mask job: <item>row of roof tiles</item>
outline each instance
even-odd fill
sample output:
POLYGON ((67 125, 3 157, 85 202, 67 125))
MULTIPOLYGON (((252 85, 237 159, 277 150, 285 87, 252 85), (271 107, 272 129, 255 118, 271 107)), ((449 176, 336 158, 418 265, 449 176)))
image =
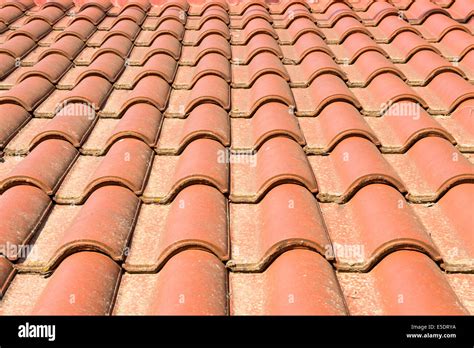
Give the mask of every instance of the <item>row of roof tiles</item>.
POLYGON ((405 315, 409 314, 442 315, 465 315, 472 311, 472 278, 464 274, 444 275, 432 260, 422 253, 407 250, 394 252, 387 256, 369 273, 335 273, 328 262, 318 254, 308 250, 296 249, 282 254, 262 273, 227 273, 224 266, 215 255, 201 250, 185 250, 170 258, 161 271, 155 274, 121 274, 120 267, 108 257, 92 251, 78 252, 66 258, 50 278, 45 278, 32 274, 18 274, 8 296, 0 304, 0 311, 5 314, 68 315, 148 315, 152 314, 169 315, 257 315, 348 315, 405 315), (463 294, 464 305, 457 296, 463 294))
POLYGON ((267 139, 255 154, 246 152, 231 152, 215 139, 201 138, 192 140, 179 155, 155 155, 153 151, 144 141, 133 138, 121 139, 114 143, 104 156, 80 156, 74 146, 65 140, 48 138, 37 145, 26 157, 5 156, 0 174, 0 187, 3 192, 13 186, 32 183, 46 194, 51 195, 57 203, 83 203, 89 195, 106 183, 125 186, 146 202, 168 203, 185 187, 198 182, 214 186, 224 193, 230 193, 230 199, 234 202, 255 202, 263 198, 270 188, 278 184, 289 181, 298 183, 317 195, 318 199, 323 202, 346 203, 359 190, 368 184, 376 182, 393 186, 410 201, 415 203, 434 202, 445 194, 451 187, 473 179, 473 164, 445 139, 435 136, 421 138, 404 154, 381 154, 372 142, 360 136, 348 136, 336 145, 328 156, 306 155, 298 143, 286 137, 281 136, 267 139), (275 161, 275 155, 281 160, 275 161))
MULTIPOLYGON (((471 183, 455 186, 435 204, 429 206, 406 203, 401 194, 389 185, 373 184, 364 187, 346 204, 318 203, 312 194, 302 186, 288 183, 276 186, 257 204, 229 204, 224 195, 212 186, 196 184, 183 189, 169 205, 140 204, 139 199, 128 189, 118 186, 104 186, 95 191, 82 206, 52 205, 47 196, 39 189, 31 186, 15 186, 4 193, 0 202, 2 222, 1 245, 28 246, 35 234, 35 249, 16 267, 24 271, 49 273, 69 254, 82 250, 96 249, 125 264, 124 269, 133 272, 153 272, 159 270, 170 256, 184 248, 199 247, 215 254, 232 269, 238 271, 259 271, 268 266, 276 255, 292 248, 302 247, 314 250, 335 263, 336 269, 367 271, 389 252, 405 248, 419 250, 426 253, 446 270, 468 272, 473 270, 472 217, 469 210, 462 208, 471 203, 474 187, 471 183), (363 250, 350 256, 333 254, 334 245, 364 245, 363 250)), ((7 254, 12 261, 25 256, 20 248, 7 254)))
MULTIPOLYGON (((34 240, 36 251, 14 266, 18 254, 1 260, 0 287, 4 293, 13 278, 10 293, 0 305, 2 313, 69 314, 229 314, 466 314, 470 310, 470 275, 445 275, 435 263, 450 271, 472 271, 472 218, 464 207, 472 204, 473 168, 466 154, 472 142, 471 105, 474 91, 470 81, 471 14, 455 4, 403 4, 403 20, 391 4, 367 1, 360 16, 348 4, 336 3, 314 9, 315 3, 237 4, 170 2, 152 8, 147 0, 113 8, 105 1, 85 4, 69 17, 59 20, 73 3, 43 4, 17 29, 5 35, 0 53, 10 56, 1 87, 9 90, 0 97, 0 106, 12 115, 4 127, 5 162, 1 166, 1 211, 5 216, 4 245, 24 245, 34 240), (421 123, 398 121, 401 117, 379 116, 387 100, 422 104, 421 123), (435 34, 430 18, 438 15, 461 23, 446 23, 443 33, 435 34), (363 246, 363 251, 348 256, 334 251, 333 244, 363 246), (91 117, 67 117, 85 102, 93 108, 91 117), (149 302, 130 296, 146 282, 149 302), (398 27, 389 36, 387 30, 357 30, 352 18, 368 28, 398 27), (469 40, 453 48, 452 34, 469 36, 469 40), (39 291, 25 302, 24 290, 34 283, 39 291), (227 147, 258 150, 250 154, 230 153, 227 147), (439 297, 418 292, 434 284, 439 297), (334 273, 332 262, 338 271, 365 271, 362 275, 334 273), (368 296, 357 296, 353 287, 367 289, 368 296), (50 278, 15 272, 52 273, 50 278), (413 288, 413 279, 422 275, 421 287, 413 288), (437 120, 428 114, 454 114, 437 120), (260 293, 253 290, 255 282, 262 284, 260 293), (404 270, 403 281, 392 277, 404 270), (342 116, 337 123, 331 115, 337 112, 342 116), (289 279, 287 289, 280 279, 289 279), (232 271, 228 277, 224 264, 232 271)), ((29 4, 10 6, 25 11, 29 4)))
POLYGON ((411 102, 394 103, 388 107, 388 115, 378 118, 363 118, 354 106, 346 102, 336 101, 327 105, 316 118, 302 117, 295 119, 292 114, 292 110, 282 103, 269 102, 259 107, 251 118, 237 118, 229 119, 226 111, 220 106, 213 104, 201 104, 192 110, 186 118, 164 118, 161 112, 154 106, 147 103, 138 103, 130 105, 120 118, 98 118, 94 116, 94 111, 79 103, 68 105, 52 119, 31 118, 27 111, 14 104, 0 104, 0 109, 11 116, 4 124, 3 141, 5 153, 9 155, 23 155, 37 146, 48 137, 55 136, 65 139, 85 155, 95 154, 104 156, 112 145, 125 135, 132 135, 142 140, 159 154, 179 155, 193 139, 211 137, 225 146, 230 146, 234 150, 258 150, 265 141, 276 135, 288 136, 303 146, 306 154, 330 154, 348 135, 365 137, 384 154, 409 154, 415 143, 425 135, 435 135, 454 145, 458 150, 470 152, 474 147, 472 135, 472 101, 468 100, 450 117, 433 118, 420 106, 411 102), (83 117, 69 117, 74 113, 88 113, 83 117), (335 113, 341 114, 337 121, 331 116, 335 113), (28 130, 20 134, 15 134, 21 129, 28 130), (151 117, 142 117, 143 113, 151 117), (170 129, 173 136, 168 136, 170 129))

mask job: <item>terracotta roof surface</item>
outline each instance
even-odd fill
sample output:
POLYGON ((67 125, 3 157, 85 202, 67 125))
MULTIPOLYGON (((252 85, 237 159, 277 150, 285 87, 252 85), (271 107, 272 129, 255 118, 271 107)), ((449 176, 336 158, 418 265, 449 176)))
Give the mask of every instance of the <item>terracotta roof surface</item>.
POLYGON ((467 315, 474 313, 474 3, 470 0, 351 0, 343 1, 133 0, 77 0, 2 0, 0 10, 0 313, 8 315, 39 314, 55 315, 194 314, 239 315, 243 314, 390 315, 422 314, 467 315))

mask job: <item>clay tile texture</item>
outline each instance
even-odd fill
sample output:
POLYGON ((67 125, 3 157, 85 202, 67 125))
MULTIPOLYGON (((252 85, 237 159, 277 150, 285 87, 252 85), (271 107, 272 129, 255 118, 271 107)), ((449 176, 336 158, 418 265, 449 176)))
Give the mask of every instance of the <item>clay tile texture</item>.
POLYGON ((0 4, 0 315, 474 315, 474 2, 465 0, 346 0, 171 0, 9 0, 0 4))

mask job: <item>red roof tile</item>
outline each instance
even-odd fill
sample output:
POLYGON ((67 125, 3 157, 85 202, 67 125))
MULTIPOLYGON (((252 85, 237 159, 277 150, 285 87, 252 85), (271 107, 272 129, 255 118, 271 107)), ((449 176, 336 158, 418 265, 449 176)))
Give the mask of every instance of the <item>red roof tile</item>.
POLYGON ((473 315, 474 259, 474 117, 474 6, 463 0, 334 1, 126 0, 55 1, 7 0, 0 4, 0 314, 94 315, 151 314, 195 315, 290 314, 319 315, 473 315))

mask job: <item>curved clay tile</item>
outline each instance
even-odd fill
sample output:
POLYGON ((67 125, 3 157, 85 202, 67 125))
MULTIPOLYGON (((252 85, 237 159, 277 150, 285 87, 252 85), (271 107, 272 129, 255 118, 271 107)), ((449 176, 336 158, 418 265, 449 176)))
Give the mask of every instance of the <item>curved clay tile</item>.
POLYGON ((429 38, 428 35, 423 35, 426 39, 430 38, 432 41, 439 42, 449 32, 453 30, 458 30, 465 31, 469 34, 469 29, 451 18, 442 14, 433 14, 427 18, 423 25, 423 29, 429 33, 429 38))
POLYGON ((366 138, 371 141, 374 145, 379 146, 380 142, 374 132, 368 125, 357 109, 351 104, 344 101, 336 101, 325 106, 316 118, 300 118, 299 122, 307 142, 305 149, 306 153, 317 154, 325 154, 330 152, 344 139, 351 136, 358 136, 366 138))
POLYGON ((278 57, 283 59, 283 54, 281 49, 276 40, 272 36, 265 34, 259 34, 252 37, 246 46, 233 46, 232 55, 233 62, 237 64, 242 64, 246 65, 257 55, 263 52, 268 52, 272 53, 278 57))
POLYGON ((192 90, 173 90, 168 106, 167 113, 182 116, 190 112, 199 105, 206 103, 211 103, 216 104, 227 110, 230 108, 230 85, 222 78, 215 75, 205 75, 198 79, 192 90))
MULTIPOLYGON (((231 28, 236 29, 244 29, 248 27, 248 25, 258 19, 257 23, 266 24, 264 23, 270 24, 270 28, 273 20, 268 11, 260 6, 256 6, 247 9, 242 16, 233 19, 231 23, 231 28)), ((257 26, 253 23, 252 27, 254 28, 257 26)))
POLYGON ((174 88, 185 89, 193 89, 195 85, 202 77, 211 75, 220 77, 230 84, 231 76, 231 66, 229 61, 223 56, 217 53, 209 53, 201 58, 195 67, 183 67, 179 70, 174 83, 174 88))
POLYGON ((68 142, 60 139, 49 139, 42 142, 29 154, 8 173, 1 178, 0 185, 1 190, 21 184, 31 184, 43 190, 46 194, 51 195, 56 191, 65 176, 74 162, 78 154, 77 150, 68 142))
POLYGON ((48 272, 55 268, 63 259, 74 253, 93 250, 101 252, 105 254, 115 261, 121 261, 124 259, 127 245, 133 231, 140 207, 140 201, 131 191, 125 188, 117 186, 104 186, 93 192, 88 198, 75 217, 70 226, 67 227, 63 236, 58 242, 54 252, 43 269, 44 272, 48 272))
POLYGON ((13 58, 22 58, 34 49, 36 45, 34 40, 24 35, 18 35, 13 37, 6 42, 0 46, 0 52, 9 54, 13 58))
MULTIPOLYGON (((7 189, 0 197, 0 241, 1 245, 14 245, 20 247, 25 246, 31 239, 45 220, 52 206, 50 198, 40 189, 36 187, 27 185, 19 185, 7 189)), ((15 260, 19 257, 23 257, 21 249, 17 248, 5 255, 9 260, 15 260)))
POLYGON ((170 257, 185 250, 196 249, 205 250, 214 254, 222 261, 229 260, 229 248, 227 214, 227 200, 221 192, 212 186, 199 184, 186 187, 181 191, 168 206, 158 205, 146 205, 142 207, 131 244, 131 248, 124 268, 130 272, 153 272, 159 270, 169 262, 170 257))
POLYGON ((404 12, 404 16, 408 19, 409 23, 413 25, 420 25, 430 16, 434 14, 439 13, 448 16, 450 16, 449 12, 442 8, 437 5, 431 1, 427 0, 419 0, 413 2, 409 9, 404 12))
POLYGON ((315 23, 307 18, 303 17, 304 18, 297 18, 293 21, 291 23, 286 30, 287 34, 287 38, 283 41, 282 34, 279 38, 280 42, 288 44, 294 44, 299 38, 301 36, 306 33, 314 33, 324 38, 324 35, 320 29, 318 29, 315 23))
POLYGON ((334 271, 328 261, 314 251, 297 249, 288 251, 277 257, 269 267, 263 273, 230 273, 230 290, 232 295, 230 302, 231 315, 246 315, 250 314, 267 315, 348 315, 348 310, 345 304, 344 296, 340 288, 334 271))
POLYGON ((4 114, 10 117, 3 119, 0 125, 0 149, 3 149, 10 139, 12 139, 15 134, 27 124, 31 117, 29 113, 25 109, 19 105, 8 103, 0 104, 0 114, 4 114))
POLYGON ((85 42, 91 35, 95 32, 96 28, 93 24, 86 20, 78 20, 71 24, 64 30, 55 37, 55 41, 57 41, 61 38, 65 36, 74 36, 80 39, 85 42))
POLYGON ((94 112, 82 104, 78 104, 70 103, 58 112, 52 120, 47 123, 44 127, 30 142, 30 149, 49 138, 61 138, 71 143, 74 147, 78 148, 82 145, 94 126, 96 120, 94 112))
POLYGON ((444 128, 419 105, 413 102, 407 101, 392 104, 386 111, 384 116, 381 118, 368 119, 370 125, 375 131, 381 142, 381 151, 385 153, 405 153, 414 144, 420 139, 429 136, 436 136, 444 138, 453 144, 457 143, 453 136, 444 128))
POLYGON ((288 250, 304 248, 315 251, 324 256, 330 243, 323 218, 316 200, 312 194, 303 186, 292 184, 282 184, 271 189, 258 204, 232 204, 230 209, 230 226, 231 244, 233 249, 232 260, 226 264, 232 271, 259 272, 264 270, 280 255, 288 250))
POLYGON ((324 14, 316 14, 315 19, 317 22, 319 27, 326 28, 332 28, 336 22, 342 18, 347 16, 352 17, 358 20, 360 20, 359 16, 355 12, 351 10, 349 6, 343 2, 333 2, 326 10, 324 14))
POLYGON ((200 30, 194 31, 188 30, 184 39, 184 43, 194 46, 200 45, 204 38, 210 35, 216 34, 220 35, 227 40, 231 39, 230 38, 230 31, 227 25, 221 21, 217 19, 211 19, 207 21, 203 24, 200 30))
POLYGON ((92 175, 89 177, 87 185, 81 192, 81 202, 86 197, 97 190, 105 183, 112 183, 126 187, 139 196, 143 191, 148 174, 152 164, 153 156, 152 150, 145 143, 140 140, 131 138, 125 138, 119 140, 112 145, 103 159, 92 175))
POLYGON ((227 13, 228 9, 228 5, 227 1, 223 0, 212 0, 214 1, 205 2, 198 4, 200 3, 192 3, 192 4, 188 10, 188 14, 190 15, 197 16, 202 16, 206 15, 206 13, 217 9, 218 10, 222 11, 227 13))
POLYGON ((385 18, 389 16, 398 16, 400 11, 391 4, 387 2, 383 2, 375 1, 370 6, 364 13, 360 16, 365 25, 370 26, 376 26, 385 18))
POLYGON ((177 254, 171 258, 157 275, 156 283, 147 308, 146 314, 151 315, 227 315, 227 277, 225 268, 218 258, 207 252, 200 250, 187 250, 177 254))
POLYGON ((292 64, 300 64, 305 57, 312 52, 319 51, 326 53, 332 57, 334 56, 333 52, 329 48, 321 36, 313 32, 309 32, 300 36, 296 41, 293 46, 294 53, 292 58, 289 58, 285 53, 285 59, 289 59, 292 64))
POLYGON ((29 38, 37 42, 48 34, 52 30, 52 26, 44 20, 40 19, 35 19, 18 29, 10 33, 7 37, 8 41, 17 36, 24 36, 29 38))
MULTIPOLYGON (((350 86, 365 87, 376 77, 381 74, 391 73, 403 80, 407 79, 404 73, 386 57, 378 52, 372 51, 366 51, 359 56, 353 64, 352 69, 346 69, 348 77, 350 82, 350 86)), ((428 52, 427 50, 422 52, 428 52)))
POLYGON ((291 85, 301 87, 309 87, 315 78, 326 73, 334 74, 344 80, 347 80, 346 74, 332 58, 324 52, 318 51, 314 51, 305 56, 298 67, 298 70, 292 68, 292 66, 287 66, 291 76, 291 85))
POLYGON ((294 140, 284 137, 275 137, 269 139, 260 147, 256 153, 246 153, 240 154, 237 152, 231 159, 231 190, 230 199, 234 202, 256 202, 262 198, 272 187, 286 183, 296 183, 304 186, 309 190, 314 193, 318 191, 316 180, 308 160, 301 147, 294 140), (282 159, 279 161, 274 161, 275 155, 282 159))
POLYGON ((268 139, 279 136, 285 136, 293 139, 303 147, 305 144, 305 140, 298 124, 298 121, 288 106, 280 102, 270 102, 260 106, 255 112, 250 119, 242 118, 232 120, 232 147, 235 149, 251 149, 258 150, 268 139))
POLYGON ((151 0, 152 5, 153 5, 160 8, 156 14, 159 16, 161 16, 165 10, 172 8, 178 8, 186 12, 189 8, 189 4, 187 0, 170 0, 172 1, 164 0, 151 0))
POLYGON ((452 71, 446 71, 448 72, 443 72, 435 76, 427 86, 427 89, 436 96, 437 102, 444 111, 451 112, 459 105, 466 100, 472 99, 474 96, 474 86, 452 71))
MULTIPOLYGON (((405 156, 410 162, 416 166, 416 173, 418 174, 416 180, 409 180, 410 184, 407 188, 409 193, 407 198, 412 201, 419 202, 434 201, 442 195, 452 187, 463 182, 470 182, 474 180, 474 165, 451 144, 445 139, 438 137, 426 137, 417 141, 407 152, 405 156)), ((402 176, 411 174, 409 172, 405 173, 399 172, 402 176)), ((409 182, 407 178, 404 182, 409 182)))
MULTIPOLYGON (((217 19, 228 25, 230 21, 228 13, 223 9, 217 6, 213 6, 206 10, 201 16, 197 17, 190 17, 186 23, 186 29, 194 30, 198 30, 202 28, 205 23, 209 20, 213 19, 217 19)), ((188 16, 192 14, 188 12, 188 16)))
POLYGON ((11 89, 0 94, 0 104, 9 103, 7 102, 21 105, 26 111, 32 111, 42 101, 49 95, 54 87, 46 78, 38 76, 32 76, 23 80, 11 89))
POLYGON ((246 0, 247 1, 240 1, 234 4, 231 5, 229 9, 229 14, 232 15, 236 15, 240 16, 243 15, 246 10, 250 8, 255 8, 260 7, 263 9, 267 9, 268 11, 268 6, 266 2, 263 0, 250 1, 246 0))
POLYGON ((390 45, 389 52, 391 58, 393 62, 402 63, 406 62, 416 53, 423 50, 429 50, 441 55, 439 49, 429 44, 419 36, 419 34, 409 31, 402 31, 397 34, 393 40, 390 45))
POLYGON ((157 140, 162 121, 162 113, 155 107, 147 103, 137 103, 130 106, 123 114, 120 120, 109 137, 105 145, 104 150, 108 150, 112 145, 120 139, 130 137, 138 138, 147 144, 148 146, 153 147, 157 140))
POLYGON ((295 6, 296 5, 301 7, 305 7, 307 10, 311 11, 311 8, 307 1, 301 0, 281 0, 280 2, 276 3, 270 3, 269 8, 271 14, 282 14, 286 12, 291 6, 295 6))
POLYGON ((129 66, 124 70, 119 79, 115 84, 115 88, 126 89, 133 89, 142 78, 149 75, 155 75, 160 77, 168 83, 172 83, 177 71, 178 63, 170 56, 163 53, 158 53, 153 55, 147 60, 143 66, 129 66))
POLYGON ((90 7, 95 7, 99 8, 104 12, 108 10, 112 7, 112 2, 109 0, 92 0, 94 1, 88 0, 84 0, 84 1, 79 10, 82 11, 90 7))
POLYGON ((215 140, 226 146, 230 145, 230 123, 228 114, 223 108, 215 104, 205 103, 199 105, 190 112, 186 119, 167 119, 162 127, 164 127, 157 146, 157 152, 161 154, 174 155, 180 154, 190 143, 199 138, 207 138, 215 140))
POLYGON ((105 11, 98 7, 93 6, 95 7, 88 7, 80 11, 76 16, 71 19, 70 25, 74 24, 80 21, 87 21, 95 27, 96 26, 106 17, 106 15, 105 11))
POLYGON ((389 43, 399 34, 403 32, 412 32, 417 35, 422 36, 421 32, 416 28, 408 24, 408 23, 398 16, 388 16, 381 20, 377 27, 379 31, 383 34, 384 38, 384 42, 389 43))
POLYGON ((416 251, 398 251, 387 256, 370 272, 375 281, 374 290, 379 293, 383 314, 388 315, 411 315, 415 314, 432 315, 466 315, 466 311, 449 284, 445 276, 428 256, 416 251), (400 297, 401 294, 404 301, 399 301, 400 297), (397 274, 396 280, 392 277, 397 274))
POLYGON ((278 75, 288 81, 289 81, 288 73, 279 58, 273 54, 268 52, 263 52, 258 54, 246 65, 234 65, 232 77, 233 77, 232 86, 236 88, 250 88, 262 75, 270 73, 278 75))
POLYGON ((275 28, 280 28, 285 29, 289 27, 294 21, 298 19, 305 18, 311 21, 314 21, 314 18, 310 11, 302 4, 295 3, 288 7, 280 21, 274 23, 275 28))
POLYGON ((232 94, 233 106, 232 113, 241 116, 252 116, 258 108, 265 103, 277 101, 286 105, 290 108, 295 106, 295 103, 292 92, 287 82, 279 75, 270 72, 269 74, 261 75, 249 89, 233 89, 233 96, 232 94))
POLYGON ((120 266, 107 256, 96 252, 86 251, 73 254, 65 258, 54 272, 35 304, 32 313, 36 315, 108 315, 111 313, 121 275, 120 266), (74 301, 71 301, 71 295, 74 295, 74 301))
POLYGON ((369 30, 361 23, 356 19, 352 17, 343 17, 338 20, 334 26, 333 30, 337 36, 338 40, 336 42, 341 44, 352 34, 357 32, 362 33, 370 37, 372 36, 369 30))
POLYGON ((66 92, 61 101, 62 104, 66 104, 72 102, 81 102, 85 103, 95 110, 98 110, 102 107, 111 91, 112 86, 110 82, 106 79, 104 77, 91 75, 86 77, 79 82, 72 90, 66 92))
POLYGON ((278 39, 278 35, 269 22, 263 19, 259 18, 252 19, 246 26, 243 30, 233 31, 232 38, 232 43, 235 45, 246 45, 250 40, 253 36, 260 34, 266 34, 272 36, 276 40, 278 39))
POLYGON ((293 88, 293 92, 296 101, 297 115, 309 115, 313 116, 319 114, 324 107, 329 104, 336 101, 346 101, 354 105, 355 107, 360 108, 360 103, 346 85, 343 79, 331 73, 325 73, 316 77, 306 89, 293 88))
POLYGON ((410 84, 418 86, 418 85, 425 86, 430 83, 433 78, 441 73, 447 72, 449 71, 459 75, 463 78, 467 78, 465 74, 459 67, 454 66, 448 61, 432 51, 424 50, 415 53, 405 65, 410 73, 408 77, 410 84))
POLYGON ((59 54, 49 54, 42 59, 29 70, 18 77, 17 82, 18 83, 30 77, 34 76, 38 76, 46 78, 50 82, 54 84, 58 83, 60 79, 64 76, 72 65, 71 61, 63 55, 59 54))
POLYGON ((172 199, 184 188, 193 184, 202 183, 213 186, 223 193, 227 193, 229 184, 228 171, 229 165, 226 156, 228 156, 226 148, 220 143, 212 139, 199 138, 191 142, 178 157, 172 156, 156 156, 148 184, 142 198, 148 202, 168 202, 172 199), (165 181, 159 173, 165 169, 169 175, 165 181))
POLYGON ((387 255, 398 250, 417 250, 427 254, 436 262, 441 261, 441 255, 430 237, 431 231, 426 230, 417 216, 414 209, 406 202, 402 194, 392 187, 384 184, 371 184, 360 188, 348 202, 343 205, 333 204, 322 204, 323 215, 333 247, 333 253, 336 259, 336 268, 341 271, 355 271, 366 272, 387 255), (345 250, 340 246, 360 246, 345 250))
POLYGON ((38 60, 42 60, 45 57, 51 54, 58 54, 62 55, 68 59, 72 61, 81 51, 85 45, 84 41, 76 36, 68 35, 69 36, 64 36, 59 39, 52 45, 41 53, 38 57, 38 60))
POLYGON ((365 138, 357 136, 351 136, 339 142, 328 156, 310 156, 309 160, 313 168, 315 177, 318 181, 319 187, 318 200, 325 202, 345 203, 350 200, 353 195, 365 186, 376 183, 383 183, 394 187, 403 194, 408 190, 405 187, 404 183, 398 174, 372 142, 365 138))

